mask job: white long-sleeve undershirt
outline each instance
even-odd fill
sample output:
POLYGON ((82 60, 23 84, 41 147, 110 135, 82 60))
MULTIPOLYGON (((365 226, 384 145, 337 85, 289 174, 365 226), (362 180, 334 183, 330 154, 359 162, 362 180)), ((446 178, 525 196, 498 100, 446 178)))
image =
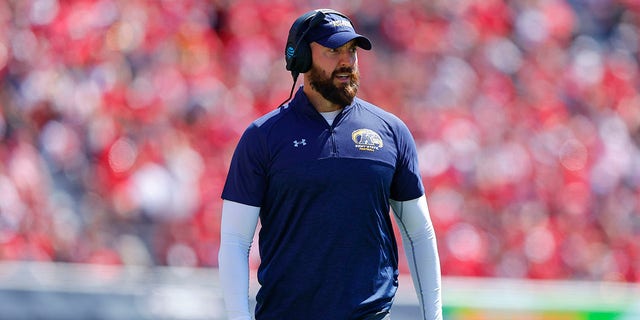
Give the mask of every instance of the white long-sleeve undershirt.
POLYGON ((219 274, 228 320, 251 320, 252 318, 249 308, 249 252, 258 221, 260 208, 226 200, 224 200, 222 209, 221 240, 218 256, 219 264, 219 274))
POLYGON ((441 273, 435 233, 430 217, 426 199, 424 195, 416 199, 407 201, 396 201, 390 200, 396 222, 400 228, 404 250, 407 258, 412 278, 421 308, 423 320, 442 320, 441 285, 441 273))
MULTIPOLYGON (((439 259, 437 251, 435 232, 431 221, 425 196, 416 199, 407 201, 391 201, 395 219, 401 232, 403 244, 409 265, 412 278, 420 304, 424 320, 441 320, 441 281, 439 259)), ((221 242, 219 253, 219 273, 227 315, 230 320, 251 320, 252 316, 249 307, 249 253, 258 221, 260 208, 231 201, 224 200, 222 209, 221 242)))

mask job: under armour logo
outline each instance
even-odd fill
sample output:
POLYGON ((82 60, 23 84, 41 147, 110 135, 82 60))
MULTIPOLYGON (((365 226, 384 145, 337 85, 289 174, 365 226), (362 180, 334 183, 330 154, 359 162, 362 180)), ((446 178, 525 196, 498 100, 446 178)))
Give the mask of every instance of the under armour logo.
POLYGON ((294 147, 296 147, 296 148, 301 145, 305 146, 307 143, 306 144, 306 139, 301 139, 301 141, 295 140, 293 142, 294 147))

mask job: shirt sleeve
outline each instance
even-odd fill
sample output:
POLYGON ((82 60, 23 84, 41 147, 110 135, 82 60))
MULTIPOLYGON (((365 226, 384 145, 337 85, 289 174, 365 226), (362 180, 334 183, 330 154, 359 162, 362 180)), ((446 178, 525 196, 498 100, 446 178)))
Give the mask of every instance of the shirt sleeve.
POLYGON ((232 157, 229 170, 222 194, 223 199, 245 204, 256 207, 260 207, 263 199, 267 183, 266 167, 267 159, 267 154, 264 140, 261 135, 259 127, 253 122, 245 131, 240 139, 232 157))
POLYGON ((252 320, 249 308, 249 253, 258 221, 260 208, 226 200, 224 200, 222 209, 221 240, 218 256, 219 264, 219 276, 227 315, 229 320, 252 320))
POLYGON ((390 198, 397 201, 402 201, 415 199, 424 194, 424 188, 419 170, 418 157, 416 145, 414 139, 406 125, 398 119, 395 129, 395 133, 396 145, 398 153, 398 158, 396 162, 396 168, 392 182, 390 198))
POLYGON ((397 201, 391 200, 391 204, 395 218, 401 232, 403 245, 408 262, 413 282, 421 307, 423 320, 442 320, 441 281, 440 265, 435 232, 429 214, 426 198, 424 195, 416 199, 405 201, 397 201))

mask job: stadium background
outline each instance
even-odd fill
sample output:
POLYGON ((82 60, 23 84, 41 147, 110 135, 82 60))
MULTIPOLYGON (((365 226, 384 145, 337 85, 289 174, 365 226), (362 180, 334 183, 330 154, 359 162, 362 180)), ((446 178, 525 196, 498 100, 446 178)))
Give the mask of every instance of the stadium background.
MULTIPOLYGON (((630 0, 587 0, 333 1, 9 0, 0 2, 0 285, 2 318, 68 318, 124 319, 135 297, 164 297, 154 304, 166 318, 218 318, 219 289, 215 284, 221 203, 219 197, 235 142, 249 122, 287 98, 292 79, 284 68, 283 50, 288 30, 294 19, 311 8, 330 7, 350 15, 358 30, 373 40, 374 50, 360 53, 361 96, 402 117, 416 137, 432 218, 437 232, 444 280, 444 304, 448 319, 614 319, 637 316, 640 273, 640 102, 638 63, 640 3, 630 0), (114 302, 113 307, 77 309, 80 301, 114 302), (495 315, 485 310, 500 306, 513 313, 495 315), (178 301, 180 312, 170 313, 168 301, 178 301), (564 294, 538 296, 540 289, 564 294), (207 312, 197 313, 201 300, 207 312)), ((404 277, 409 273, 404 258, 400 264, 404 277)), ((253 249, 252 266, 258 263, 253 249)))

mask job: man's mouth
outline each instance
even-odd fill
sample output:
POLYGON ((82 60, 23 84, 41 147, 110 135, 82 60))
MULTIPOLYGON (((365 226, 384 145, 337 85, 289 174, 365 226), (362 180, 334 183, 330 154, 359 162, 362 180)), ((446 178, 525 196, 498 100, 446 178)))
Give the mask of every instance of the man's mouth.
POLYGON ((337 73, 336 75, 335 73, 335 78, 342 82, 345 82, 350 80, 351 78, 351 74, 349 73, 337 73))

